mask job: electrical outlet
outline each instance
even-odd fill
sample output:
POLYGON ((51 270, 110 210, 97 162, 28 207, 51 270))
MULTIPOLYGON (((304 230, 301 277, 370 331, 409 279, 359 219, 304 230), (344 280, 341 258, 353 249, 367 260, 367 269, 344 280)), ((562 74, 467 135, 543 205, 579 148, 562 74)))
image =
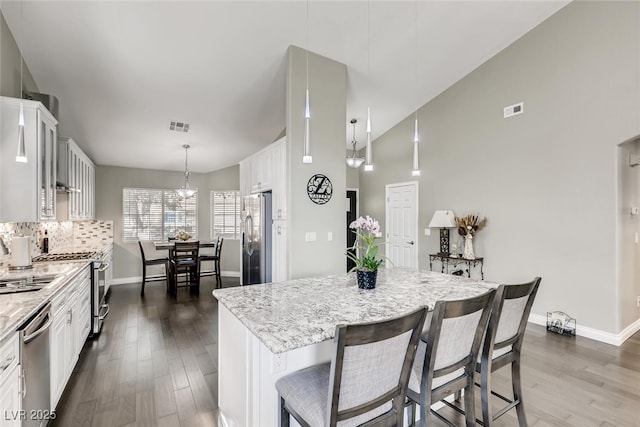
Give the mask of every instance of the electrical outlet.
POLYGON ((424 236, 429 236, 431 235, 431 231, 430 228, 425 228, 424 231, 424 236))
POLYGON ((334 240, 333 239, 333 234, 332 232, 328 232, 327 236, 327 240, 330 241, 334 240))
POLYGON ((638 296, 637 297, 637 307, 640 307, 640 295, 638 296))
POLYGON ((276 373, 284 371, 286 368, 286 354, 273 354, 272 357, 272 373, 276 373))

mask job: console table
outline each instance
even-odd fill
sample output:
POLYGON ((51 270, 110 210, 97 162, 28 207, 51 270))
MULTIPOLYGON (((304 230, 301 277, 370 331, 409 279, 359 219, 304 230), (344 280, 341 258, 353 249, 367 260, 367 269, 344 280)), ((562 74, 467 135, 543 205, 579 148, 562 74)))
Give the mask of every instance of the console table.
POLYGON ((466 259, 460 256, 457 257, 449 255, 435 254, 429 254, 429 260, 430 270, 433 270, 433 261, 440 261, 441 265, 441 273, 445 273, 449 274, 450 267, 456 268, 459 264, 467 267, 467 276, 471 279, 471 271, 472 267, 479 267, 481 280, 484 280, 483 265, 483 257, 478 257, 474 259, 466 259))

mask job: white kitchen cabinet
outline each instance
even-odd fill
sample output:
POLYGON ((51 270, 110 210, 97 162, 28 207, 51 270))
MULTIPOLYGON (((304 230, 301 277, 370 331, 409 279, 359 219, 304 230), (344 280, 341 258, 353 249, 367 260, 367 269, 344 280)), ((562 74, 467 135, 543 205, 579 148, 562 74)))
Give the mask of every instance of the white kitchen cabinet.
POLYGON ((0 159, 0 222, 33 222, 56 219, 56 131, 57 121, 40 102, 0 96, 0 135, 0 151, 2 155, 0 159), (23 106, 25 151, 27 158, 27 163, 15 162, 18 145, 18 125, 21 102, 23 106))
POLYGON ((251 157, 250 161, 251 163, 251 192, 253 193, 265 191, 271 189, 272 184, 273 170, 271 145, 270 146, 251 157))
POLYGON ((51 334, 49 342, 49 348, 51 375, 51 409, 55 408, 69 378, 70 371, 69 366, 71 365, 76 346, 73 342, 72 321, 73 323, 73 311, 71 307, 72 299, 75 298, 75 292, 66 291, 57 297, 56 297, 52 305, 53 312, 53 323, 51 327, 51 334))
POLYGON ((77 276, 71 281, 59 295, 55 297, 52 303, 53 322, 50 332, 50 341, 51 409, 55 408, 70 377, 89 332, 90 326, 90 289, 91 279, 89 265, 77 276))
POLYGON ((72 138, 64 137, 59 137, 57 145, 60 156, 66 156, 58 159, 58 169, 60 174, 66 174, 65 178, 60 180, 71 187, 72 191, 69 193, 67 207, 67 216, 62 219, 77 220, 95 219, 95 165, 72 138))
POLYGON ((21 419, 20 412, 22 408, 22 403, 20 373, 21 367, 19 363, 19 338, 17 333, 0 346, 0 427, 21 427, 21 419))

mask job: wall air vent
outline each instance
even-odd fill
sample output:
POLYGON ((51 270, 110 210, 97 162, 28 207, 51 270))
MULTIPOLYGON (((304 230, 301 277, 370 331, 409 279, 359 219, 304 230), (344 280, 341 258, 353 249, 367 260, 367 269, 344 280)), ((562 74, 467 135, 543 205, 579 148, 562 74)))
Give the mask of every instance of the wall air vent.
POLYGON ((506 118, 514 116, 519 114, 523 114, 524 108, 523 102, 520 102, 520 103, 505 107, 504 108, 504 118, 506 118))
POLYGON ((188 133, 190 125, 186 123, 173 121, 170 124, 169 129, 172 131, 188 133))

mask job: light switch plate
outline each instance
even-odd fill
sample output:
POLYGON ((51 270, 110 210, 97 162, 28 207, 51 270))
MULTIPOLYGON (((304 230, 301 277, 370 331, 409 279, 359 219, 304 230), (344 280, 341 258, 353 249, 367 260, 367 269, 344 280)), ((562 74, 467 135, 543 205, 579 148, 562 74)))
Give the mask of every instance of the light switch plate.
POLYGON ((327 236, 327 240, 330 241, 334 240, 333 239, 333 234, 332 232, 328 232, 327 236))
POLYGON ((305 235, 305 241, 315 241, 317 240, 317 236, 316 232, 306 232, 305 235))
POLYGON ((430 228, 425 228, 424 231, 424 236, 429 236, 431 235, 431 231, 430 228))

